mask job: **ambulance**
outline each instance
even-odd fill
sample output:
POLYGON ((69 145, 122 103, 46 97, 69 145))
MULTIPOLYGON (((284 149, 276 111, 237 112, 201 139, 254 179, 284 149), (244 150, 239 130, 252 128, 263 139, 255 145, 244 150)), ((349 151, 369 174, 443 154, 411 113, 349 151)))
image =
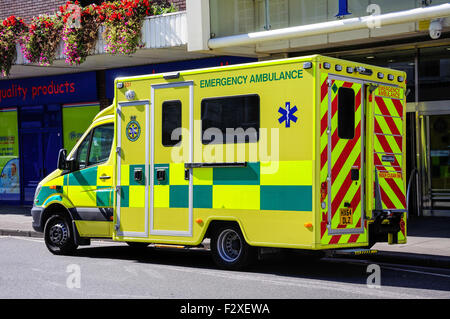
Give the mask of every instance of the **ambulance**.
POLYGON ((406 244, 407 208, 405 194, 405 102, 406 74, 400 71, 318 55, 151 75, 116 78, 114 104, 101 111, 70 153, 61 150, 58 157, 58 169, 41 181, 36 191, 32 212, 34 229, 44 233, 46 246, 53 254, 71 254, 79 245, 89 245, 92 238, 107 238, 136 247, 198 247, 209 240, 212 258, 219 267, 233 270, 245 267, 265 249, 292 249, 324 252, 342 249, 369 248, 378 242, 406 244))

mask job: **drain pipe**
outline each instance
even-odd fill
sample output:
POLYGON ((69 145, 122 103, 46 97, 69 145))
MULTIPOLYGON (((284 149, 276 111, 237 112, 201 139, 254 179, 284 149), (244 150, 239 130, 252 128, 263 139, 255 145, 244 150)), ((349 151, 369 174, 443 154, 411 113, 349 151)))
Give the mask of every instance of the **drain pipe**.
POLYGON ((217 49, 234 46, 254 44, 269 41, 286 40, 290 39, 317 35, 338 32, 370 28, 375 25, 382 26, 413 22, 421 20, 428 20, 450 16, 450 3, 440 5, 425 7, 391 13, 354 18, 292 27, 274 30, 256 32, 216 38, 212 38, 208 42, 209 49, 217 49))

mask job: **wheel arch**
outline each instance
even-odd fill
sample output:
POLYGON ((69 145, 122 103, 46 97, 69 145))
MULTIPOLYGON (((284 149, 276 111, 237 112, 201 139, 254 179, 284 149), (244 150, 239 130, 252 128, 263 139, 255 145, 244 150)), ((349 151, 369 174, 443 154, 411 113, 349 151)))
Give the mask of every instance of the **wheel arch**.
POLYGON ((59 203, 53 203, 51 204, 45 208, 42 214, 41 221, 41 222, 44 227, 46 223, 49 218, 54 215, 59 215, 63 217, 67 218, 68 222, 71 223, 73 219, 73 217, 68 209, 63 205, 59 203))
POLYGON ((207 229, 205 233, 204 238, 211 238, 211 236, 215 228, 222 226, 229 225, 235 225, 239 227, 246 241, 248 242, 248 241, 243 230, 243 228, 241 224, 238 220, 218 219, 213 219, 211 220, 210 220, 207 226, 207 229))

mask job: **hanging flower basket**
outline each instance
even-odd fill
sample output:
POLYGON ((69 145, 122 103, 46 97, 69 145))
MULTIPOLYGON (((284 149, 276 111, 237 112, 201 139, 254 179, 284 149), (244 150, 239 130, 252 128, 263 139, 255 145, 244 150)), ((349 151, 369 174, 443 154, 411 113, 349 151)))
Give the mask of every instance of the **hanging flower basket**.
POLYGON ((3 76, 8 76, 17 54, 16 49, 16 43, 19 37, 20 37, 27 31, 27 27, 23 20, 14 16, 10 16, 10 17, 4 20, 0 24, 0 71, 3 76))
POLYGON ((137 49, 143 46, 140 39, 142 26, 145 17, 156 14, 160 14, 177 11, 175 7, 166 1, 157 1, 157 3, 152 3, 148 0, 124 0, 112 2, 104 2, 98 10, 100 19, 103 23, 104 29, 103 35, 105 43, 105 52, 112 54, 130 55, 135 53, 137 49))
POLYGON ((94 4, 84 8, 79 7, 77 2, 72 3, 68 2, 66 5, 59 8, 59 14, 61 15, 64 25, 62 39, 64 43, 64 50, 63 52, 66 57, 65 62, 71 65, 78 65, 84 62, 88 56, 92 54, 95 48, 96 43, 98 39, 98 31, 101 23, 98 12, 98 6, 94 4))
POLYGON ((37 17, 33 17, 27 33, 22 37, 21 42, 22 53, 27 60, 32 63, 37 63, 46 66, 52 64, 62 35, 63 23, 59 16, 55 15, 49 15, 45 14, 37 17))

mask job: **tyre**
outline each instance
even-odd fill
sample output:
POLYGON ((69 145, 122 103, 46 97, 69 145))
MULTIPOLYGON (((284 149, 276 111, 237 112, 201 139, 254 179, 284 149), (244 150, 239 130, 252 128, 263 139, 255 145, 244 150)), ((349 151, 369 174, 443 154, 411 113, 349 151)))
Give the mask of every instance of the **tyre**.
POLYGON ((211 251, 214 262, 221 268, 231 270, 237 270, 242 269, 248 266, 256 259, 257 253, 257 249, 247 244, 238 225, 231 224, 229 225, 222 225, 215 228, 212 233, 211 240, 211 251))
POLYGON ((45 243, 50 252, 56 255, 68 255, 73 254, 77 247, 74 241, 73 233, 69 223, 66 218, 60 215, 52 215, 47 221, 44 228, 44 235, 45 243))

